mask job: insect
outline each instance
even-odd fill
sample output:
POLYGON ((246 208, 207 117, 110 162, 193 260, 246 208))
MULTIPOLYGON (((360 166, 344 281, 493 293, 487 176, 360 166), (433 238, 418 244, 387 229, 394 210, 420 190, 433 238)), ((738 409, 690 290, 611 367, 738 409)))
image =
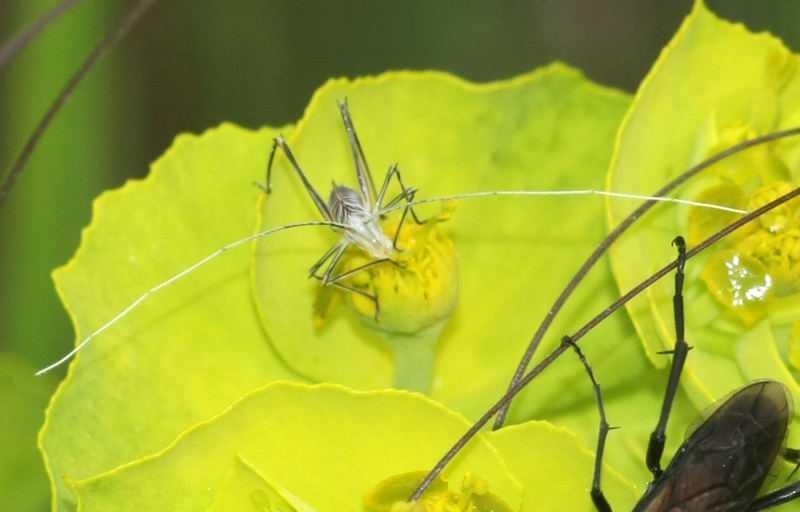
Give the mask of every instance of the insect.
MULTIPOLYGON (((658 424, 651 435, 646 457, 647 465, 654 478, 633 511, 650 511, 681 510, 703 512, 714 510, 745 511, 764 510, 800 497, 800 482, 794 482, 760 497, 758 495, 778 456, 782 454, 788 460, 800 462, 797 449, 782 451, 792 414, 788 391, 782 383, 770 380, 754 382, 735 392, 727 399, 689 435, 666 469, 662 469, 661 460, 665 444, 667 422, 690 347, 685 339, 683 290, 686 247, 683 239, 679 236, 674 242, 679 252, 675 281, 674 310, 676 333, 676 343, 666 391, 658 424)), ((605 442, 609 429, 599 385, 581 354, 595 389, 601 423, 591 496, 599 512, 611 512, 612 508, 600 488, 600 475, 605 442)))
POLYGON ((282 150, 298 175, 317 209, 325 221, 329 222, 335 231, 343 232, 343 237, 310 268, 309 275, 319 280, 325 285, 334 285, 351 292, 363 295, 374 302, 376 318, 379 313, 379 303, 378 298, 359 289, 342 283, 344 279, 372 265, 390 262, 393 251, 399 250, 397 243, 406 217, 409 212, 418 224, 423 223, 408 204, 412 202, 416 193, 416 188, 407 188, 404 184, 397 164, 393 164, 386 173, 380 192, 376 191, 375 185, 355 129, 345 100, 338 104, 347 134, 354 161, 359 190, 343 185, 334 184, 326 205, 299 165, 282 135, 275 138, 267 167, 267 181, 261 188, 267 193, 271 193, 271 176, 275 154, 278 147, 282 150), (372 261, 355 269, 333 275, 346 250, 352 245, 360 247, 372 257, 372 261), (403 201, 407 202, 393 238, 389 238, 384 232, 378 221, 384 214, 403 201), (384 202, 392 178, 396 178, 402 191, 387 203, 384 202), (327 264, 321 276, 318 271, 327 264))

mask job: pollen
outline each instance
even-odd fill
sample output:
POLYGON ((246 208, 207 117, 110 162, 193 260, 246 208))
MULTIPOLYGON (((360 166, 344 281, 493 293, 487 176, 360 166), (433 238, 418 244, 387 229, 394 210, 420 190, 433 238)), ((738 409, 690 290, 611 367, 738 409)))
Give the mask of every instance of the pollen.
MULTIPOLYGON (((800 244, 800 199, 793 199, 770 211, 737 230, 716 246, 718 250, 707 261, 701 275, 711 294, 728 310, 734 313, 745 325, 750 326, 768 314, 780 315, 783 310, 800 298, 800 244)), ((696 200, 739 208, 752 212, 796 189, 790 167, 785 161, 780 141, 754 147, 718 162, 709 168, 705 179, 707 184, 696 200)), ((740 218, 739 214, 692 207, 689 212, 689 243, 695 245, 740 218)), ((744 123, 738 122, 720 132, 717 145, 709 151, 714 153, 756 136, 756 132, 744 123)))
POLYGON ((440 476, 436 478, 420 500, 413 502, 406 501, 426 475, 428 471, 416 471, 393 476, 383 481, 365 494, 364 501, 366 510, 372 512, 511 512, 511 508, 499 497, 489 492, 489 482, 470 473, 465 475, 460 492, 450 491, 446 480, 440 476))
MULTIPOLYGON (((711 293, 721 304, 734 313, 747 325, 752 325, 768 313, 776 300, 800 293, 800 200, 794 199, 763 215, 740 230, 730 238, 726 247, 713 255, 706 264, 701 274, 711 293)), ((738 186, 730 184, 712 187, 702 194, 703 200, 729 198, 731 203, 743 204, 746 210, 753 211, 792 191, 796 186, 791 182, 780 180, 764 185, 748 196, 738 186)), ((707 214, 696 208, 690 214, 691 240, 695 245, 710 234, 730 223, 734 219, 726 218, 716 213, 707 214)))

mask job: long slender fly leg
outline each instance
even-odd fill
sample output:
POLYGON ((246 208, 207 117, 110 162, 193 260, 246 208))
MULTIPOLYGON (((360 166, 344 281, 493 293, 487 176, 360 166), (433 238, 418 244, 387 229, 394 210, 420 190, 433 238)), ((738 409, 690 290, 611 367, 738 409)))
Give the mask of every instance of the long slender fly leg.
POLYGON ((591 367, 582 351, 570 336, 564 336, 561 341, 562 346, 567 346, 574 349, 583 365, 592 384, 594 390, 600 418, 600 423, 592 486, 590 493, 593 503, 599 512, 612 512, 612 508, 602 492, 601 487, 602 463, 607 436, 612 427, 609 425, 603 402, 601 388, 595 376, 591 367))
POLYGON ((771 492, 755 500, 751 506, 745 512, 757 512, 769 509, 800 498, 800 480, 786 486, 771 492))
MULTIPOLYGON (((768 509, 800 497, 800 482, 794 482, 761 497, 757 497, 776 459, 781 455, 788 460, 800 461, 800 451, 782 448, 792 416, 788 390, 779 382, 768 380, 754 382, 737 391, 725 401, 689 435, 665 470, 661 469, 660 461, 664 448, 666 423, 676 394, 680 375, 690 348, 685 340, 683 287, 685 272, 686 248, 682 238, 678 237, 673 241, 679 252, 676 266, 675 291, 673 301, 677 340, 667 388, 658 424, 651 436, 647 454, 647 465, 655 477, 633 512, 661 512, 675 510, 694 512, 728 511, 733 512, 755 512, 768 509)), ((600 512, 609 512, 602 500, 595 505, 600 512)))
POLYGON ((666 440, 666 426, 679 384, 680 376, 685 365, 687 355, 690 348, 685 340, 683 287, 685 278, 686 246, 685 240, 679 236, 674 239, 673 244, 678 250, 677 270, 675 277, 675 292, 673 298, 674 318, 676 334, 676 343, 673 353, 673 358, 667 387, 658 424, 651 435, 646 458, 647 467, 656 479, 663 473, 661 462, 666 440))

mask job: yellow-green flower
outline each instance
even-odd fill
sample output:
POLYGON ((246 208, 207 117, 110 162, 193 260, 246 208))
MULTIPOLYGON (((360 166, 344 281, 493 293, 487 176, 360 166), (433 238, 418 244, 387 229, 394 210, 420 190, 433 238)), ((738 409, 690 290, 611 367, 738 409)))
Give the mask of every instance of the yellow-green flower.
MULTIPOLYGON (((667 47, 638 92, 620 132, 608 187, 651 193, 690 166, 747 139, 800 124, 800 77, 797 57, 769 34, 752 35, 742 26, 718 20, 699 2, 671 44, 667 47)), ((798 201, 792 201, 747 225, 687 263, 687 339, 694 349, 690 352, 683 382, 693 401, 702 407, 755 379, 770 378, 785 382, 798 402, 800 389, 796 381, 798 343, 791 326, 800 318, 798 227, 798 201)), ((719 162, 678 190, 680 197, 755 210, 798 186, 800 139, 792 137, 753 148, 719 162)), ((687 235, 691 248, 742 215, 690 208, 669 211, 662 208, 650 214, 612 249, 612 258, 620 288, 626 290, 675 257, 669 241, 677 234, 687 235)), ((671 300, 673 281, 665 278, 629 309, 650 358, 658 366, 665 366, 669 359, 659 353, 674 346, 671 300)), ((624 212, 617 204, 610 204, 609 219, 614 225, 624 212)), ((789 444, 796 446, 800 431, 797 427, 790 434, 789 444)))

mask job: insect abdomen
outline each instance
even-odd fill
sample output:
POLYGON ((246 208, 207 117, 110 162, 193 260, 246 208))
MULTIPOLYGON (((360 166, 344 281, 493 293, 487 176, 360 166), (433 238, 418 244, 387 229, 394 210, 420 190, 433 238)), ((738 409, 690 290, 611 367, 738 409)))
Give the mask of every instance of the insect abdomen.
POLYGON ((335 185, 331 192, 328 203, 328 207, 332 216, 334 221, 341 224, 347 224, 349 219, 354 216, 368 217, 369 213, 368 206, 364 204, 360 195, 353 189, 346 186, 335 185))
POLYGON ((648 489, 634 511, 662 512, 674 510, 692 512, 723 511, 744 511, 757 496, 774 462, 782 449, 790 418, 787 392, 783 384, 773 381, 760 381, 751 384, 736 392, 688 437, 660 479, 648 489))

